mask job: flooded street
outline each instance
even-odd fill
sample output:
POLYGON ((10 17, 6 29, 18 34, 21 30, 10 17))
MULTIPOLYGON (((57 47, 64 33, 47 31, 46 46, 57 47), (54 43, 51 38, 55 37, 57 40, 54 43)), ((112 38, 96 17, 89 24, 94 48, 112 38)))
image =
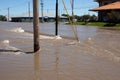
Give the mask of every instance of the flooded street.
POLYGON ((47 36, 47 34, 54 35, 55 31, 54 30, 54 23, 46 23, 40 24, 40 33, 44 34, 46 35, 41 35, 40 41, 41 51, 38 52, 34 54, 30 54, 33 52, 33 36, 31 32, 32 32, 32 23, 16 23, 0 22, 0 79, 3 80, 120 80, 120 41, 120 29, 112 28, 101 28, 95 27, 81 26, 77 26, 79 41, 80 39, 80 43, 75 40, 68 38, 69 37, 74 37, 74 35, 70 27, 70 25, 65 25, 62 23, 59 24, 59 35, 62 36, 66 37, 66 38, 58 40, 53 37, 55 36, 47 36))

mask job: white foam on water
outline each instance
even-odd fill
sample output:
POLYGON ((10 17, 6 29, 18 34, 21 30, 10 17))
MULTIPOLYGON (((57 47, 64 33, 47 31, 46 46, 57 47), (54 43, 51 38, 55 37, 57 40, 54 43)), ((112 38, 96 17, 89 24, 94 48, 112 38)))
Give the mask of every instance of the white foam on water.
POLYGON ((67 45, 75 45, 77 43, 74 41, 67 43, 67 45))
POLYGON ((59 36, 60 35, 53 37, 55 36, 51 37, 53 36, 48 36, 40 35, 40 39, 58 39, 59 40, 63 38, 59 36))
POLYGON ((10 42, 9 40, 5 40, 3 41, 2 42, 2 43, 7 44, 11 43, 10 42))
POLYGON ((48 36, 46 36, 40 35, 40 39, 54 39, 54 37, 48 36))
POLYGON ((11 30, 9 31, 15 32, 22 33, 26 31, 20 27, 19 27, 11 30))
MULTIPOLYGON (((22 34, 24 36, 21 38, 28 38, 32 39, 33 38, 33 34, 25 32, 22 34)), ((41 35, 40 34, 39 39, 55 39, 55 37, 53 36, 41 35)))
POLYGON ((9 43, 11 42, 8 40, 3 40, 1 44, 1 48, 0 46, 1 51, 0 54, 1 54, 5 55, 3 54, 10 55, 15 55, 26 54, 23 52, 19 49, 15 47, 11 46, 10 45, 9 43))
POLYGON ((63 38, 59 36, 61 35, 57 35, 56 37, 55 35, 55 39, 59 39, 59 40, 63 38))
POLYGON ((89 37, 88 40, 91 41, 93 39, 89 37))

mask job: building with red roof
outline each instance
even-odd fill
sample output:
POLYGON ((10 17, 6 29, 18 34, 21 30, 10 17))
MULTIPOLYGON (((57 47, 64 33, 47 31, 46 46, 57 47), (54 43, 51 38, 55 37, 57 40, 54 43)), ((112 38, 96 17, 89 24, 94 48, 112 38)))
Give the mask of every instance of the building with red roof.
POLYGON ((116 16, 118 14, 120 14, 120 0, 94 0, 99 3, 99 7, 91 9, 89 10, 92 11, 98 11, 98 21, 108 21, 109 19, 108 14, 114 11, 115 12, 117 12, 116 16))

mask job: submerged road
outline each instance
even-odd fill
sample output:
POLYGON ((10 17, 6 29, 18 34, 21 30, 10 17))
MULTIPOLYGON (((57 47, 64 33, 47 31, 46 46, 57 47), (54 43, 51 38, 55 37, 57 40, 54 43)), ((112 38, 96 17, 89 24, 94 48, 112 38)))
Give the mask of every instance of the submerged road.
MULTIPOLYGON (((101 28, 95 27, 81 26, 77 26, 78 30, 79 39, 81 42, 79 43, 74 40, 67 39, 63 39, 59 40, 49 38, 45 39, 41 39, 40 43, 41 47, 41 51, 35 54, 25 54, 33 51, 33 38, 32 34, 24 32, 16 32, 16 30, 21 29, 32 32, 32 24, 30 23, 14 23, 0 22, 0 79, 3 80, 120 80, 120 47, 119 43, 120 39, 120 31, 119 29, 111 28, 101 28)), ((40 29, 41 33, 46 34, 54 34, 54 23, 43 23, 45 24, 40 24, 40 29)), ((63 36, 68 36, 73 37, 71 29, 69 25, 67 25, 59 24, 59 34, 63 36)))

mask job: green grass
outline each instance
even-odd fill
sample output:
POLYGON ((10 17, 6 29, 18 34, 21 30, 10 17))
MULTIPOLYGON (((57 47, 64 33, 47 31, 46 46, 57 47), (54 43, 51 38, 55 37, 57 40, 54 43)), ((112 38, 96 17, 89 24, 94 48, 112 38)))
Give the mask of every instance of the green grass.
POLYGON ((118 27, 119 27, 120 29, 120 23, 115 26, 118 27))
POLYGON ((120 27, 120 23, 115 25, 112 23, 100 22, 89 22, 85 24, 85 22, 77 22, 74 24, 79 25, 81 25, 92 26, 105 27, 105 26, 107 27, 111 26, 109 27, 120 27))

